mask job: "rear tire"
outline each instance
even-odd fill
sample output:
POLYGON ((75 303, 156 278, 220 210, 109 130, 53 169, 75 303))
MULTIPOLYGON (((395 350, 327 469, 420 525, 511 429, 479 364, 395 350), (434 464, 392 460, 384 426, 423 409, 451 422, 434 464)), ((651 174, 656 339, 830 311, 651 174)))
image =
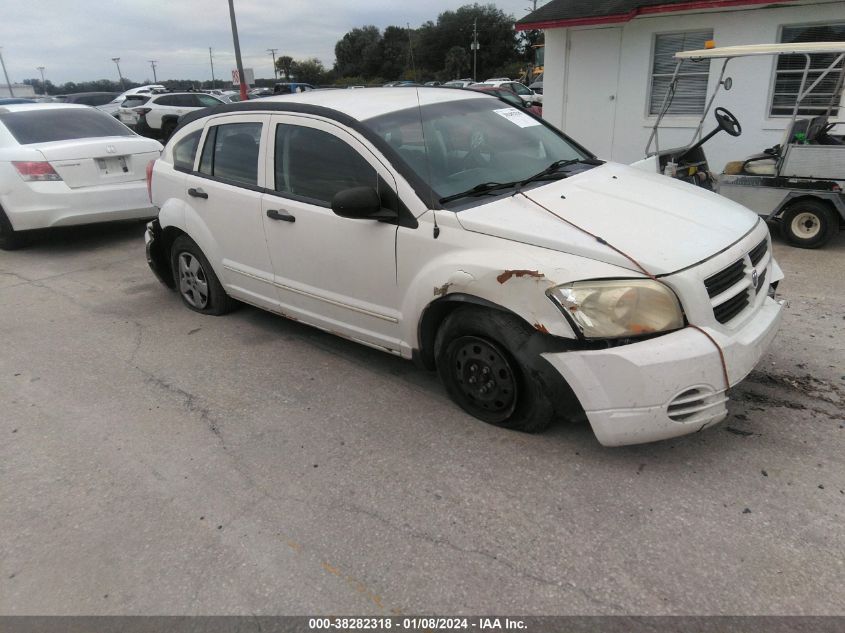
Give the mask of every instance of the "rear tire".
POLYGON ((176 289, 186 307, 199 313, 213 315, 222 315, 231 311, 237 303, 227 295, 207 259, 195 242, 185 235, 180 235, 174 242, 171 249, 171 267, 176 289))
POLYGON ((508 429, 529 432, 537 432, 547 429, 554 419, 554 407, 541 382, 531 376, 524 359, 520 359, 532 331, 523 321, 508 313, 474 307, 461 307, 450 314, 438 330, 435 342, 435 356, 438 372, 450 397, 469 414, 485 422, 508 429))
POLYGON ((4 250, 9 251, 18 249, 25 245, 26 239, 18 232, 14 231, 10 222, 4 211, 0 208, 0 250, 4 250))
POLYGON ((781 223, 781 232, 785 240, 795 247, 811 249, 819 248, 828 242, 838 230, 839 222, 835 212, 831 207, 821 201, 807 198, 794 201, 787 206, 782 216, 781 223))

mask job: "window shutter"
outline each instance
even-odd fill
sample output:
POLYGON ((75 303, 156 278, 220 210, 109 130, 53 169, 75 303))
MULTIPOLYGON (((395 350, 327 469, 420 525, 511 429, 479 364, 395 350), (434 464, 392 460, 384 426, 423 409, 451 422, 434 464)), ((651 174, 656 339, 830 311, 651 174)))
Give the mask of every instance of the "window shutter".
MULTIPOLYGON (((770 116, 791 116, 796 102, 806 64, 806 58, 802 55, 779 55, 777 63, 773 92, 771 102, 770 116)), ((799 43, 829 41, 845 41, 845 23, 805 26, 784 26, 781 35, 781 43, 799 43)), ((821 115, 825 113, 836 89, 838 74, 833 72, 823 79, 804 100, 797 114, 807 116, 821 115)), ((812 54, 810 68, 807 77, 807 86, 811 85, 820 75, 822 70, 831 64, 836 58, 836 54, 812 54)), ((831 112, 835 117, 838 113, 838 108, 834 107, 831 112)))
MULTIPOLYGON (((659 114, 666 92, 670 86, 676 63, 674 54, 681 51, 703 49, 706 41, 713 38, 713 30, 669 34, 659 34, 655 36, 650 95, 649 114, 654 115, 659 114)), ((685 60, 680 68, 676 90, 666 114, 675 115, 699 115, 705 110, 710 63, 685 60)))

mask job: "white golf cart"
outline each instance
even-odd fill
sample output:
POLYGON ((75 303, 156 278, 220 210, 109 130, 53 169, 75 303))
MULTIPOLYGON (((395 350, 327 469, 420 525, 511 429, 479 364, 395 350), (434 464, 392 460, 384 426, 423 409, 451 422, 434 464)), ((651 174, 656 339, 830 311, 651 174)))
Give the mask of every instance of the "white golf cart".
POLYGON ((782 233, 788 242, 798 247, 815 248, 822 246, 845 224, 845 138, 831 119, 839 110, 845 76, 845 42, 818 42, 814 43, 745 45, 680 52, 675 54, 676 68, 646 148, 646 159, 637 163, 638 167, 649 169, 711 189, 755 211, 767 220, 780 224, 782 233), (786 55, 803 56, 805 62, 791 120, 781 143, 743 160, 729 162, 718 179, 710 172, 703 148, 704 143, 722 130, 735 137, 741 134, 742 128, 736 117, 724 108, 715 107, 716 129, 702 136, 702 128, 720 88, 731 89, 732 80, 724 77, 728 62, 736 57, 775 56, 786 55), (711 96, 690 144, 686 147, 667 150, 660 150, 658 129, 672 102, 683 62, 710 63, 714 58, 723 60, 717 88, 711 96), (826 54, 829 58, 827 67, 812 70, 813 80, 809 83, 812 54, 826 54), (811 94, 820 85, 825 91, 811 94))

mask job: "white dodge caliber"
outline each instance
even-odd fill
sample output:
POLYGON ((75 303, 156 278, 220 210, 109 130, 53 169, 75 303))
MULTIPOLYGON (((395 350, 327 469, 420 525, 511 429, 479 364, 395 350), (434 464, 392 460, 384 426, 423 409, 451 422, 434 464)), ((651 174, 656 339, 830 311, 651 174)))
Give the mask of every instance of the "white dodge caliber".
POLYGON ((436 88, 312 92, 218 107, 187 116, 151 170, 151 196, 160 213, 147 230, 147 258, 154 272, 194 311, 220 315, 239 300, 435 368, 454 402, 480 420, 513 429, 538 432, 557 418, 587 418, 602 445, 620 445, 658 440, 701 430, 726 418, 727 391, 751 372, 777 331, 783 307, 772 297, 782 273, 772 257, 768 228, 753 212, 705 190, 600 159, 540 119, 482 93, 436 88))
POLYGON ((159 156, 163 146, 156 141, 140 137, 110 116, 94 108, 82 105, 45 103, 0 106, 0 248, 9 249, 21 246, 28 230, 108 221, 149 218, 156 214, 149 201, 146 185, 146 167, 159 156))

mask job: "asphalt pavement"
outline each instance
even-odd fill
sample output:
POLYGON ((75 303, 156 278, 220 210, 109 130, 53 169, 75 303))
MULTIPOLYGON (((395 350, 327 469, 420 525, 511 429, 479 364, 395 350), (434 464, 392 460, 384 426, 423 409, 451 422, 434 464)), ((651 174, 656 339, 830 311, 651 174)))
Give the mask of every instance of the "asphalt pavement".
POLYGON ((787 276, 780 289, 790 303, 781 333, 757 369, 734 392, 728 421, 686 438, 626 448, 602 448, 586 425, 559 425, 544 434, 529 435, 498 429, 471 418, 450 402, 436 376, 396 358, 247 306, 221 318, 190 313, 145 265, 142 224, 131 223, 53 233, 21 251, 0 253, 0 513, 0 614, 843 614, 845 573, 845 232, 822 251, 799 250, 775 240, 775 253, 787 276))

